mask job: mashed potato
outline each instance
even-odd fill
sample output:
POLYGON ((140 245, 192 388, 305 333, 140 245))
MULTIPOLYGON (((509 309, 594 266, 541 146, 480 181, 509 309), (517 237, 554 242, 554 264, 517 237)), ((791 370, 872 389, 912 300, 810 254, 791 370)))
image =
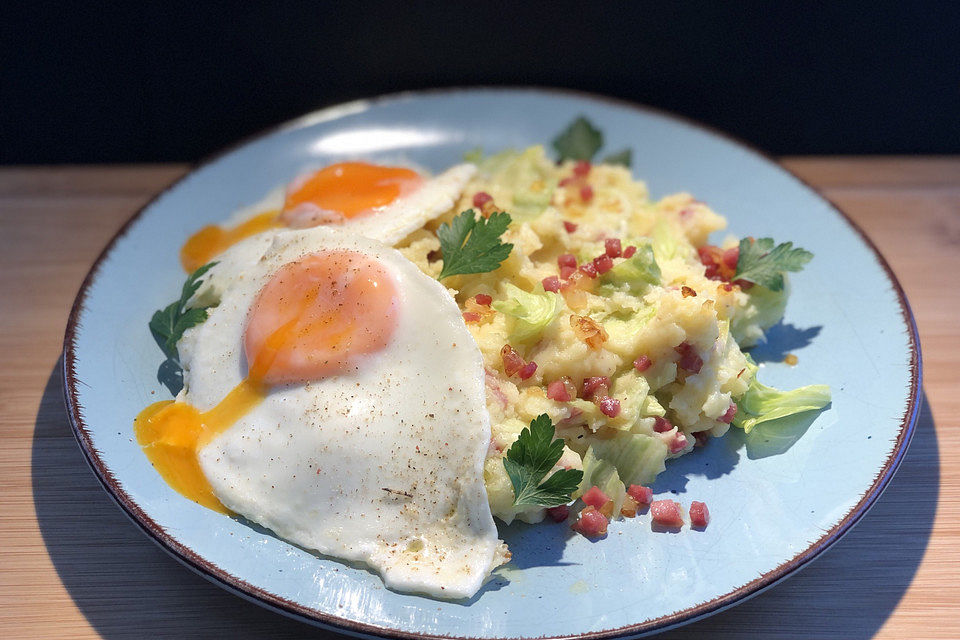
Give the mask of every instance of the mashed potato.
POLYGON ((557 468, 585 469, 585 483, 597 483, 596 461, 623 452, 607 488, 622 500, 623 484, 650 482, 664 467, 664 460, 690 452, 698 440, 725 434, 756 369, 740 349, 756 342, 782 316, 787 294, 753 286, 746 291, 737 284, 709 277, 698 253, 711 233, 725 228, 725 219, 683 192, 652 202, 645 186, 620 165, 555 164, 538 145, 521 152, 508 151, 483 160, 457 206, 446 217, 432 221, 400 242, 400 251, 428 275, 437 277, 442 267, 436 228, 462 209, 506 210, 514 220, 502 240, 514 244, 509 258, 494 272, 447 277, 443 282, 455 297, 482 352, 487 372, 487 407, 491 415, 492 441, 484 474, 493 514, 507 523, 516 518, 532 523, 544 519, 544 508, 513 506, 513 491, 500 459, 532 418, 547 413, 567 445, 557 468))

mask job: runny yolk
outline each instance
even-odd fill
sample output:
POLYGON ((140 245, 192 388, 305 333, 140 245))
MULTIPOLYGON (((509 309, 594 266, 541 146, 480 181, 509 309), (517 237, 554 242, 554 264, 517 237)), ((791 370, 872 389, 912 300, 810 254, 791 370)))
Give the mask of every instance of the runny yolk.
POLYGON ((262 401, 273 385, 309 381, 339 373, 356 364, 359 358, 384 348, 391 340, 397 324, 398 298, 396 285, 383 265, 360 253, 347 250, 331 250, 309 255, 280 269, 262 289, 251 309, 244 337, 244 347, 248 365, 248 376, 210 410, 202 412, 186 403, 170 401, 154 403, 142 411, 134 421, 135 434, 149 460, 168 484, 181 494, 208 508, 224 513, 230 511, 219 502, 199 464, 198 452, 262 401))
POLYGON ((233 245, 251 236, 282 225, 278 218, 280 211, 272 210, 257 215, 250 219, 232 228, 226 228, 214 225, 204 227, 190 237, 181 249, 180 254, 181 263, 186 272, 191 273, 233 245))
POLYGON ((360 162, 345 162, 328 166, 291 185, 287 193, 283 211, 288 211, 305 204, 312 205, 324 211, 336 213, 347 219, 367 214, 390 203, 420 186, 424 179, 416 172, 406 168, 381 166, 360 162))

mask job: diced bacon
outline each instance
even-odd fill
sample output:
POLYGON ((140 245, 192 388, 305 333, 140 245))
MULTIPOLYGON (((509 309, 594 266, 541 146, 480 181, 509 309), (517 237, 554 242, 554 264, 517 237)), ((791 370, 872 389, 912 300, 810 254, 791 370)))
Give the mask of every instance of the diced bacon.
POLYGON ((671 430, 675 427, 667 419, 659 416, 654 417, 654 431, 660 433, 666 432, 671 430))
POLYGON ((591 169, 591 162, 584 160, 579 160, 574 164, 573 171, 573 175, 579 177, 584 177, 588 175, 591 169))
POLYGON ((593 188, 589 185, 584 185, 580 187, 580 197, 583 202, 587 203, 591 201, 594 196, 594 192, 593 188))
POLYGON ((607 533, 608 519, 594 507, 588 506, 581 511, 577 520, 570 526, 576 531, 587 537, 592 538, 601 537, 607 533))
POLYGON ((733 285, 730 283, 723 283, 722 287, 725 291, 730 292, 734 291, 733 290, 733 285))
POLYGON ((558 276, 548 276, 542 280, 542 285, 545 291, 554 292, 559 292, 560 288, 560 280, 558 276))
POLYGON ((547 388, 546 395, 549 399, 560 402, 566 402, 572 399, 567 387, 562 380, 556 380, 549 383, 547 388))
POLYGON ((478 208, 482 209, 486 204, 493 201, 493 197, 489 194, 485 192, 477 192, 473 197, 473 205, 478 208))
POLYGON ((653 501, 650 506, 650 512, 652 517, 653 523, 664 527, 675 528, 682 527, 684 521, 682 515, 679 503, 669 499, 653 501))
POLYGON ((566 187, 577 184, 581 181, 577 177, 573 176, 569 176, 562 179, 558 182, 558 187, 566 187))
POLYGON ((537 369, 537 364, 534 362, 529 362, 524 365, 519 371, 516 375, 522 380, 526 380, 533 376, 537 369))
POLYGON ((634 256, 637 251, 637 247, 633 245, 629 245, 624 249, 623 254, 623 258, 628 259, 634 256))
POLYGON ((639 504, 649 504, 652 500, 653 493, 651 488, 633 484, 627 488, 627 494, 639 504))
POLYGON ((598 486, 593 486, 585 492, 581 498, 584 503, 597 509, 599 509, 609 501, 612 501, 598 486))
POLYGON ((613 418, 617 417, 620 413, 621 409, 620 401, 618 399, 607 396, 602 396, 597 403, 600 409, 601 413, 608 417, 613 418))
POLYGON ((595 267, 598 274, 604 274, 610 271, 614 266, 611 256, 604 254, 599 256, 593 260, 593 264, 595 267))
POLYGON ((570 509, 568 505, 561 505, 545 509, 547 514, 553 521, 558 523, 563 522, 568 518, 570 509))
POLYGON ((621 240, 617 238, 609 238, 605 240, 605 249, 606 255, 612 258, 620 257, 622 254, 621 240))
POLYGON ((688 441, 686 437, 683 433, 678 431, 669 444, 669 452, 672 454, 681 452, 687 447, 688 441))
POLYGON ((578 264, 576 257, 572 254, 561 254, 557 260, 559 267, 571 267, 576 268, 578 264))
POLYGON ((504 367, 504 371, 508 377, 517 374, 525 365, 524 360, 514 348, 507 343, 501 350, 501 358, 504 367))
POLYGON ((592 261, 584 264, 579 267, 579 271, 587 276, 591 278, 596 278, 598 274, 596 265, 592 261))
POLYGON ((610 378, 606 376, 595 376, 584 378, 583 383, 581 397, 585 399, 589 399, 599 391, 603 391, 604 396, 609 389, 610 383, 610 378))
POLYGON ((471 312, 463 312, 463 318, 466 323, 479 323, 481 317, 479 313, 471 312))
POLYGON ((649 357, 645 355, 641 355, 636 359, 634 360, 633 365, 635 369, 639 372, 643 372, 647 370, 652 366, 652 362, 649 357))
POLYGON ((681 356, 677 363, 679 367, 695 374, 700 372, 703 364, 703 360, 695 351, 693 345, 685 341, 673 348, 681 356))
POLYGON ((500 386, 498 377, 495 371, 487 368, 485 370, 485 384, 488 389, 498 401, 502 408, 506 408, 508 405, 508 401, 507 397, 503 392, 500 386))
POLYGON ((721 257, 722 263, 725 266, 729 269, 735 271, 736 270, 739 258, 739 247, 735 247, 724 250, 721 257))
POLYGON ((718 418, 718 421, 727 424, 731 423, 735 416, 737 412, 738 408, 735 403, 731 403, 730 405, 724 414, 718 418))
POLYGON ((577 230, 578 226, 577 224, 568 221, 564 221, 563 224, 565 229, 567 233, 573 233, 577 230))
POLYGON ((704 502, 697 501, 693 501, 690 506, 689 511, 691 525, 696 528, 703 529, 708 525, 710 518, 708 508, 704 502))
POLYGON ((477 294, 474 298, 477 304, 484 306, 490 306, 492 302, 492 296, 485 294, 477 294))
POLYGON ((638 502, 630 495, 626 495, 624 499, 620 512, 622 516, 631 518, 636 516, 638 506, 638 502))
POLYGON ((577 270, 576 267, 566 266, 561 266, 560 269, 560 277, 565 280, 569 279, 577 270))

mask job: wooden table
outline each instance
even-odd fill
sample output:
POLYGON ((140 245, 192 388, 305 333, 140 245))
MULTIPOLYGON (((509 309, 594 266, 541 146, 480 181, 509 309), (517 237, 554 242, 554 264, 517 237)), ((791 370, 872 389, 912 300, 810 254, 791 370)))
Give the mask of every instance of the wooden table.
MULTIPOLYGON (((241 600, 184 569, 139 532, 104 493, 77 448, 64 412, 58 362, 67 313, 86 270, 118 227, 153 195, 188 169, 180 165, 124 167, 0 168, 0 385, 0 637, 72 638, 211 637, 289 637, 328 635, 241 600)), ((917 316, 925 363, 925 405, 913 442, 897 476, 874 508, 853 531, 799 575, 724 613, 666 634, 665 638, 822 638, 960 638, 960 293, 960 158, 947 158, 791 158, 784 162, 849 213, 874 239, 899 276, 917 316)))

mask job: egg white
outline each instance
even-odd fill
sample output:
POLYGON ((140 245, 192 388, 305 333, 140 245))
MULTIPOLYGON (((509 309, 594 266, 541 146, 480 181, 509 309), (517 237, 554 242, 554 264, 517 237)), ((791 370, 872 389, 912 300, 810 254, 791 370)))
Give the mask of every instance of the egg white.
POLYGON ((354 371, 308 383, 273 388, 264 401, 199 452, 201 466, 221 503, 295 544, 341 559, 363 562, 379 572, 388 587, 446 598, 473 596, 493 569, 504 561, 506 549, 497 536, 483 481, 483 465, 490 439, 489 415, 486 411, 483 361, 456 304, 442 285, 421 273, 414 264, 381 243, 336 229, 322 227, 277 233, 261 258, 223 290, 222 297, 205 322, 187 331, 179 344, 186 385, 181 399, 203 411, 212 408, 245 378, 246 368, 241 345, 247 314, 260 289, 281 266, 322 249, 347 249, 365 253, 384 265, 395 280, 400 298, 398 326, 387 349, 365 359, 354 371))

